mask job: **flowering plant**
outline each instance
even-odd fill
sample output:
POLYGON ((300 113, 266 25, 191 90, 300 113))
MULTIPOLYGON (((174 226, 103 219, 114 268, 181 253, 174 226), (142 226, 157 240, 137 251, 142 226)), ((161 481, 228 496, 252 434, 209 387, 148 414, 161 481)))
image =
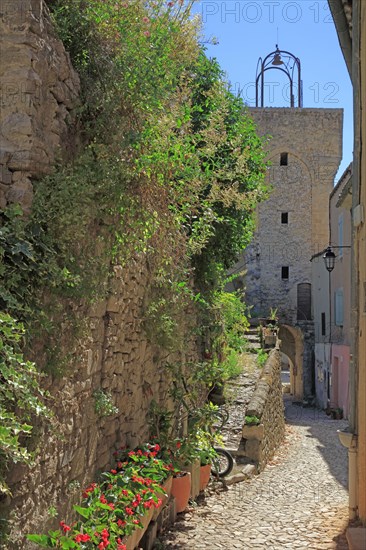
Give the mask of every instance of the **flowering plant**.
POLYGON ((138 469, 141 476, 152 479, 156 483, 160 484, 166 480, 174 471, 174 467, 168 454, 164 452, 158 443, 153 444, 147 443, 133 450, 129 450, 122 448, 114 453, 117 461, 117 470, 122 471, 128 469, 138 469))
MULTIPOLYGON (((46 548, 74 549, 85 550, 93 548, 113 550, 126 550, 125 537, 129 536, 136 528, 142 527, 142 517, 147 514, 150 509, 161 507, 162 501, 159 496, 163 491, 159 484, 150 477, 144 477, 138 463, 133 461, 117 462, 117 469, 113 469, 109 472, 103 472, 100 483, 91 483, 82 493, 83 500, 81 506, 74 506, 74 509, 82 518, 68 526, 63 520, 58 531, 51 531, 46 535, 28 535, 28 539, 46 548)), ((158 466, 163 470, 163 465, 158 462, 158 466)), ((131 458, 139 455, 131 454, 131 458)))

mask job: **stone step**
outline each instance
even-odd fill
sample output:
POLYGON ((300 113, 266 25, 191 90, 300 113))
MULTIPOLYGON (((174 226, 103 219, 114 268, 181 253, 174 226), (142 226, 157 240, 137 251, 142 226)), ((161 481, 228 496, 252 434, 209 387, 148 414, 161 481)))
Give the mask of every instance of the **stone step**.
POLYGON ((256 334, 247 334, 245 337, 247 341, 260 341, 260 339, 258 335, 256 334))

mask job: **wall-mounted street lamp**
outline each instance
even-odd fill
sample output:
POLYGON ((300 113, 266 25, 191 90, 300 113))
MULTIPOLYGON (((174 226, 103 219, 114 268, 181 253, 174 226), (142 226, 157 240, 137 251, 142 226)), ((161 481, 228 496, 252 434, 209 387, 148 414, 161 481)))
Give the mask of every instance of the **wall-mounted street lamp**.
POLYGON ((332 272, 335 266, 336 255, 333 251, 334 247, 336 249, 351 248, 351 246, 335 246, 329 245, 325 251, 323 257, 325 264, 326 269, 329 273, 332 272))

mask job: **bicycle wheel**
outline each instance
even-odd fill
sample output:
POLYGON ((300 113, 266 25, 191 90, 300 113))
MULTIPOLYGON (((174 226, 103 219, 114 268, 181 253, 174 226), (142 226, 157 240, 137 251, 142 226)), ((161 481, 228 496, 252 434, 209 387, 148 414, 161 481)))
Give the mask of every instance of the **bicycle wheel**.
POLYGON ((222 478, 230 474, 233 468, 234 464, 234 460, 230 452, 225 449, 218 447, 213 447, 217 454, 217 457, 213 458, 211 471, 214 476, 222 478))

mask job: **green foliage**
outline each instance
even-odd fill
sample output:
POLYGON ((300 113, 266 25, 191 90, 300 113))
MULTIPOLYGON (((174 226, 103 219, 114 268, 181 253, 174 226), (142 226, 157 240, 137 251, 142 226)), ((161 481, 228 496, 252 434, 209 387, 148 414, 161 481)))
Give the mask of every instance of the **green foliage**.
POLYGON ((241 354, 235 349, 230 349, 226 354, 226 356, 223 361, 224 376, 223 379, 226 380, 232 379, 238 377, 243 371, 243 366, 241 360, 241 354))
POLYGON ((113 403, 111 394, 105 390, 99 389, 92 393, 95 401, 95 411, 97 415, 101 418, 109 416, 118 414, 119 410, 113 403))
POLYGON ((0 308, 24 320, 36 310, 40 310, 39 297, 42 286, 48 283, 53 286, 60 285, 67 285, 68 281, 63 271, 59 269, 56 259, 57 254, 55 249, 51 247, 47 241, 43 227, 33 220, 26 220, 19 205, 12 205, 4 210, 0 210, 0 308))
POLYGON ((247 312, 247 307, 244 301, 244 297, 242 291, 228 292, 224 290, 219 290, 214 293, 213 300, 213 308, 217 310, 219 321, 222 323, 221 330, 225 336, 225 340, 228 347, 236 351, 243 351, 246 345, 245 333, 250 325, 246 316, 247 312))
MULTIPOLYGON (((99 0, 55 0, 50 5, 54 23, 80 77, 81 99, 72 120, 76 137, 74 158, 55 167, 55 171, 34 184, 34 202, 31 217, 25 218, 17 206, 0 213, 0 309, 22 320, 35 336, 46 333, 47 347, 54 350, 55 342, 47 339, 52 327, 69 327, 71 334, 78 321, 69 312, 104 295, 108 291, 109 275, 114 264, 127 265, 131 258, 144 256, 153 281, 146 295, 145 326, 150 340, 170 350, 181 349, 187 335, 179 332, 180 318, 192 303, 201 310, 205 327, 212 331, 214 352, 227 347, 231 371, 235 352, 241 349, 246 316, 239 298, 222 293, 222 275, 248 241, 253 228, 252 215, 257 202, 266 197, 263 143, 259 138, 241 100, 230 94, 217 60, 209 60, 198 42, 198 22, 190 14, 190 2, 99 0)), ((31 424, 18 419, 15 410, 45 414, 45 409, 37 410, 39 387, 34 385, 34 365, 23 360, 18 341, 7 342, 5 366, 24 378, 10 399, 8 384, 1 383, 3 424, 10 428, 3 436, 7 441, 7 456, 20 459, 19 433, 29 433, 31 424)), ((222 357, 195 366, 191 382, 202 388, 223 377, 222 357)), ((117 413, 107 393, 96 394, 97 413, 103 416, 117 413)), ((62 375, 65 358, 56 356, 51 371, 62 375)))
MULTIPOLYGON (((33 363, 25 360, 20 350, 21 341, 24 336, 24 330, 23 325, 17 322, 8 314, 0 312, 0 376, 1 380, 0 389, 0 461, 4 468, 9 461, 30 463, 32 457, 24 444, 24 436, 29 436, 32 430, 31 422, 34 416, 50 417, 50 412, 43 402, 47 394, 39 386, 40 377, 33 363)), ((7 492, 8 490, 3 478, 4 470, 0 476, 0 492, 7 492)))
POLYGON ((260 420, 257 416, 253 415, 252 416, 248 415, 246 415, 245 418, 245 425, 258 425, 260 424, 260 420))
POLYGON ((171 473, 171 466, 156 456, 161 448, 157 445, 146 444, 142 448, 123 453, 116 453, 117 464, 110 472, 102 472, 100 481, 91 483, 82 493, 83 500, 80 505, 74 505, 74 510, 78 515, 79 519, 70 525, 61 520, 59 529, 50 531, 46 534, 27 534, 27 539, 45 548, 75 549, 110 548, 110 550, 126 550, 125 538, 132 534, 135 530, 143 527, 142 519, 150 509, 159 508, 162 504, 162 498, 165 492, 160 485, 171 473))
POLYGON ((262 367, 266 362, 268 358, 268 353, 264 351, 264 350, 260 348, 257 352, 257 361, 258 365, 262 367))

